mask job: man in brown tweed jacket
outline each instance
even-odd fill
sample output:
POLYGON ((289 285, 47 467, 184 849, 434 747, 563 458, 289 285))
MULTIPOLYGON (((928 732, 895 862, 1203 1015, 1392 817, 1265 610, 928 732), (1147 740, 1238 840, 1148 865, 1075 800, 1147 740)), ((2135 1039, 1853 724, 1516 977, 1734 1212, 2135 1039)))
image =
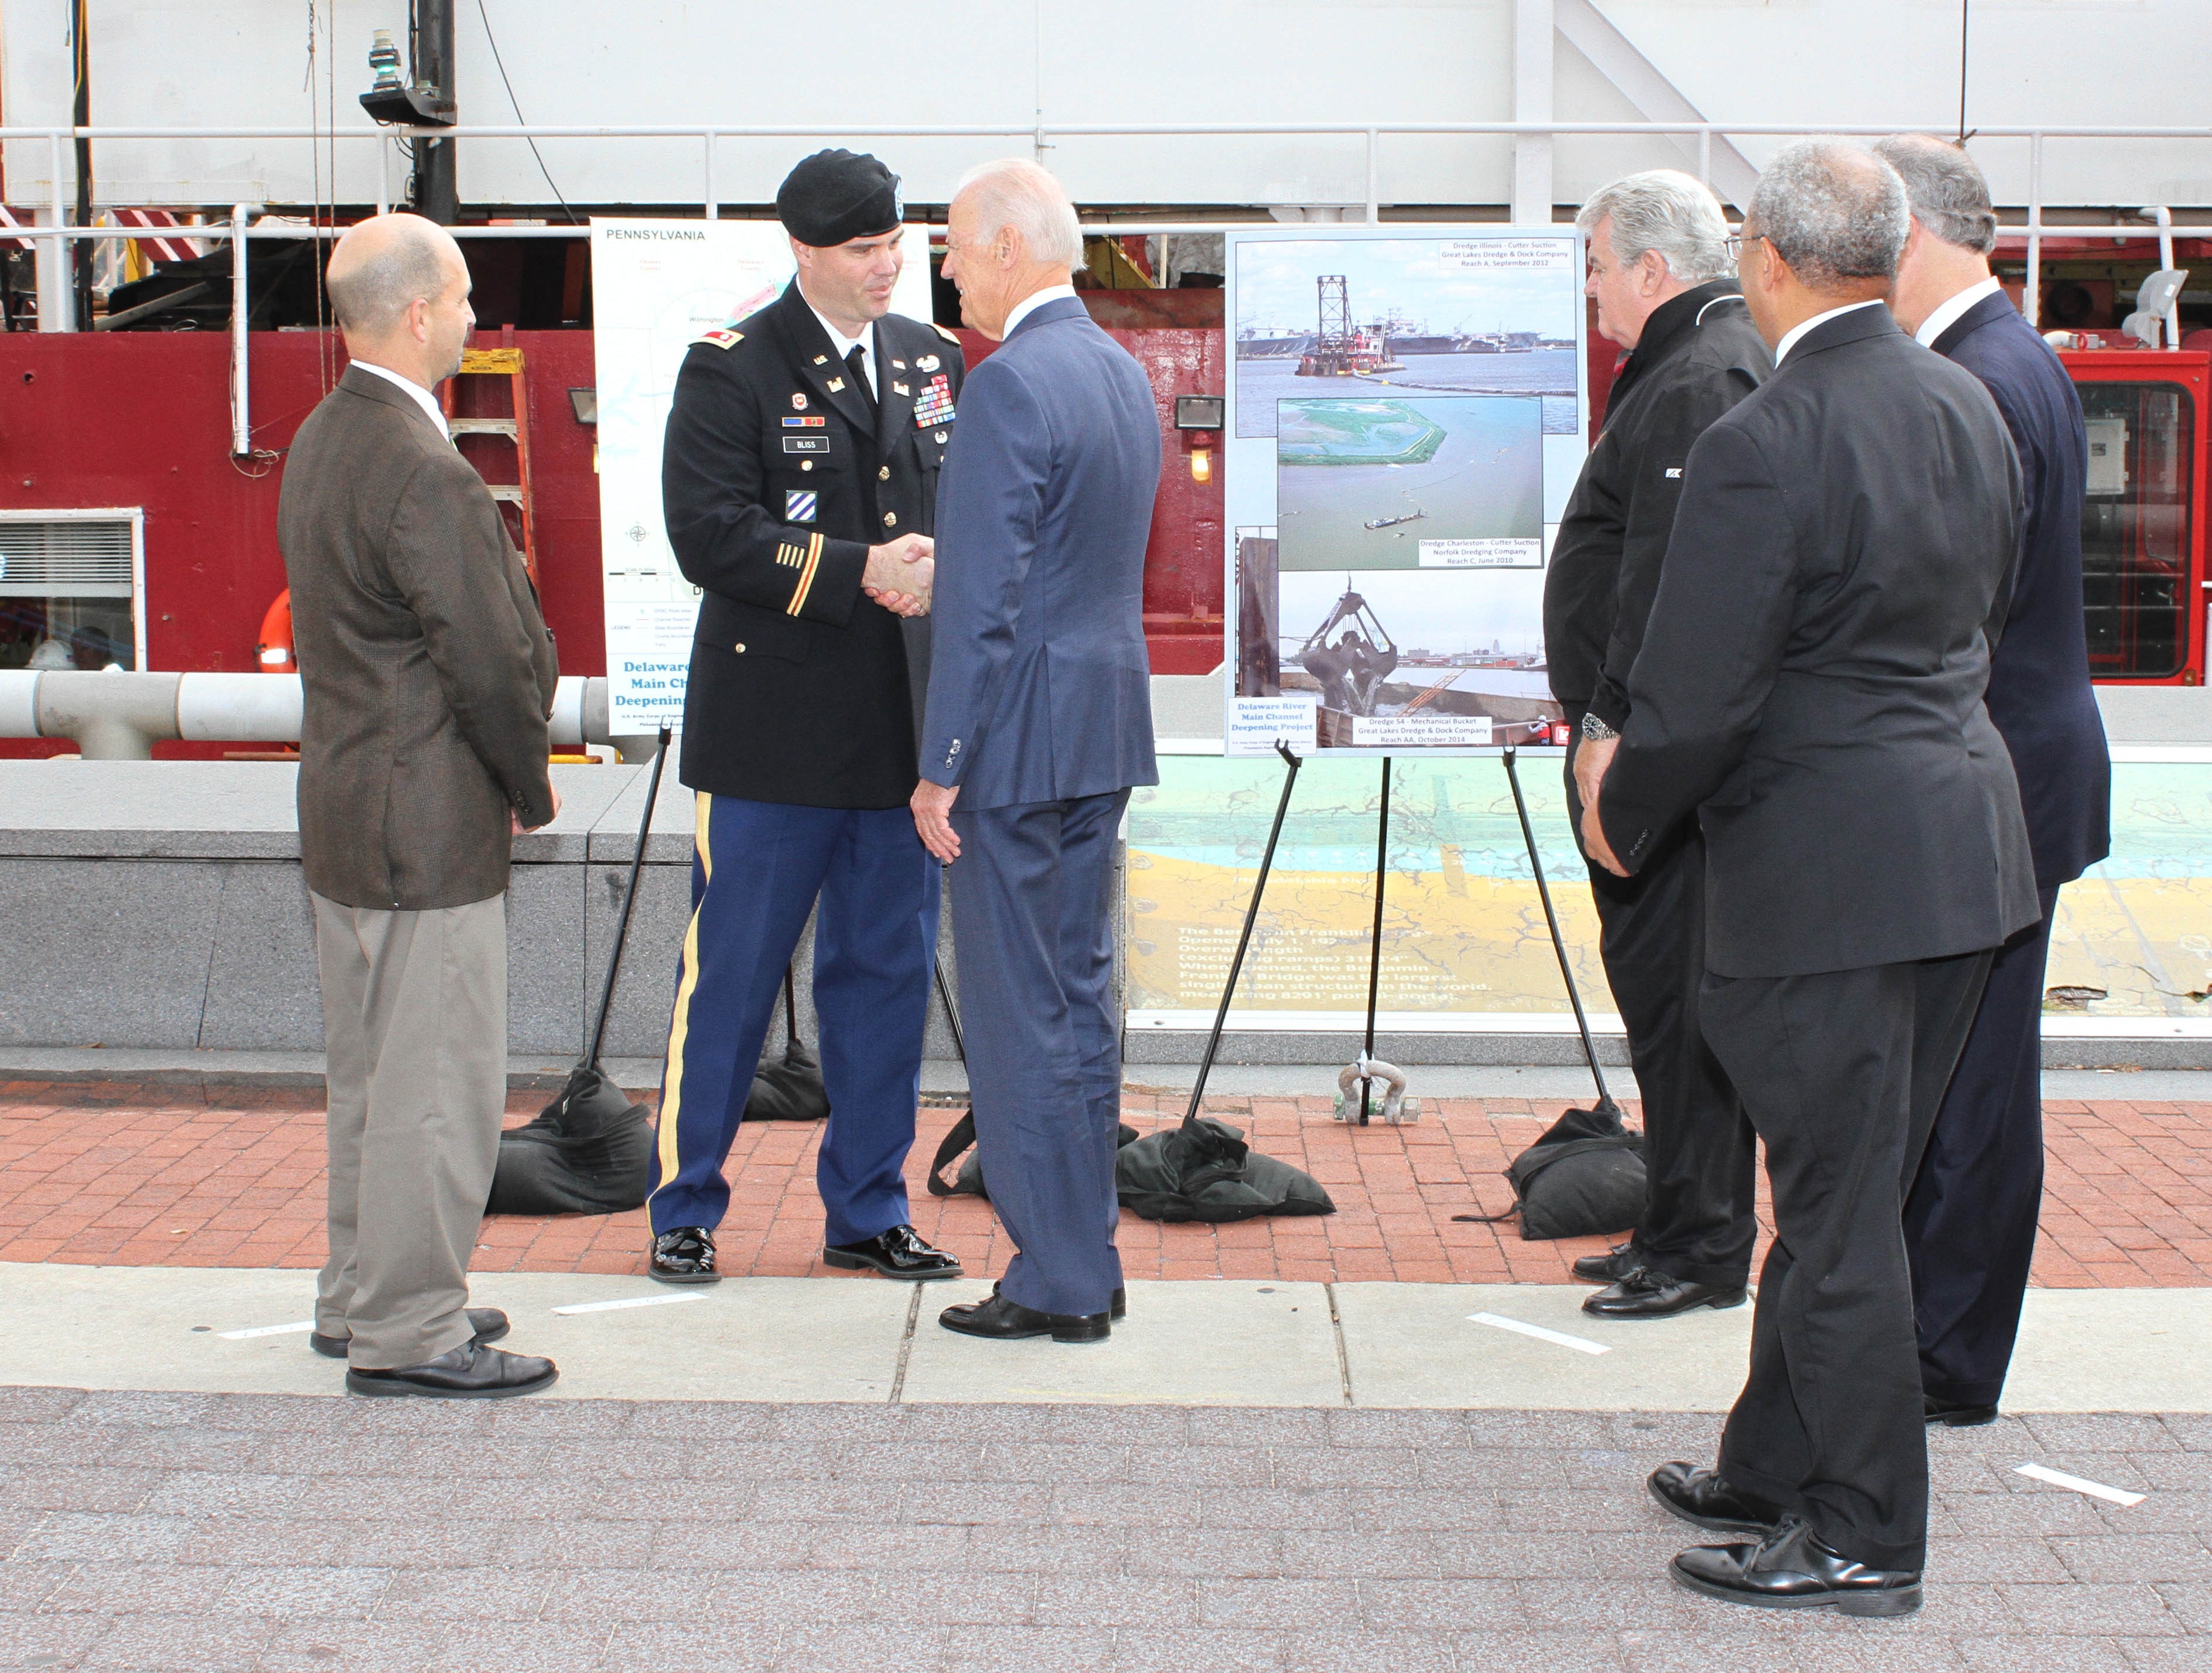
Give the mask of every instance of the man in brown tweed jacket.
POLYGON ((489 1348, 509 1326, 499 1311, 469 1309, 466 1272, 494 1170, 506 1089, 506 894, 513 835, 548 824, 559 809, 548 773, 549 717, 558 667, 535 593, 486 486, 453 447, 433 390, 457 370, 472 321, 467 269, 452 236, 423 218, 398 213, 361 222, 335 246, 326 279, 352 365, 301 427, 289 456, 278 515, 306 700, 297 801, 302 861, 315 918, 328 1065, 329 1259, 320 1277, 313 1347, 349 1361, 348 1388, 358 1393, 494 1398, 545 1388, 557 1375, 552 1363, 489 1348))

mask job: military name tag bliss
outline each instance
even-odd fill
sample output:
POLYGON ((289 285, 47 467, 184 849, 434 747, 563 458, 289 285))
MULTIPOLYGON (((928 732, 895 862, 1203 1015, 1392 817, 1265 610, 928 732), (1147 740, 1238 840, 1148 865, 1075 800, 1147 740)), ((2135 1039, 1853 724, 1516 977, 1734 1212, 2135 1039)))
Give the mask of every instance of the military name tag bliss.
POLYGON ((827 455, 830 451, 830 444, 827 436, 801 435, 782 437, 782 450, 787 454, 827 455))

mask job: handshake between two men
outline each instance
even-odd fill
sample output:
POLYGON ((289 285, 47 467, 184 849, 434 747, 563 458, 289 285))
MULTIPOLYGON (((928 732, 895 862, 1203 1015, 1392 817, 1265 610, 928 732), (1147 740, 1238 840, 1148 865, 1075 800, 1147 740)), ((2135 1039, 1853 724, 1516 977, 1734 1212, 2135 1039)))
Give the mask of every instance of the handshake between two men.
POLYGON ((880 606, 902 617, 919 617, 929 612, 933 588, 933 539, 927 535, 911 534, 870 548, 860 586, 864 593, 880 606))

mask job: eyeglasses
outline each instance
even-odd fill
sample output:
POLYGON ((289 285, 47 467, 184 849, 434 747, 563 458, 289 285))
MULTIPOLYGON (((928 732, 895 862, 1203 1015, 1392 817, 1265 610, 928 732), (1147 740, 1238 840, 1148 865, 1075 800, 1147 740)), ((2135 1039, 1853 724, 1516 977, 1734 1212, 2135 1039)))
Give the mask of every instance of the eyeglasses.
POLYGON ((1770 241, 1764 234, 1741 234, 1726 238, 1724 246, 1728 257, 1731 262, 1740 262, 1747 242, 1761 240, 1770 241))

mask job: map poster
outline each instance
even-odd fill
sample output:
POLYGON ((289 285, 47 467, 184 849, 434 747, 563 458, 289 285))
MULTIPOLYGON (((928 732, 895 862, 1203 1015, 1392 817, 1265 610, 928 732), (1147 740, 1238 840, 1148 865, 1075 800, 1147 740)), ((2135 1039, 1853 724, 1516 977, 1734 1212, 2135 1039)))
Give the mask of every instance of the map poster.
MULTIPOLYGON (((617 736, 652 733, 663 724, 679 729, 700 593, 678 570, 663 523, 660 469, 663 435, 678 373, 690 345, 703 332, 732 325, 775 299, 794 276, 789 240, 775 222, 592 219, 591 236, 604 600, 611 730, 617 736)), ((932 318, 926 227, 908 226, 903 242, 907 259, 892 300, 895 310, 926 321, 932 318)))
POLYGON ((1300 226, 1230 231, 1225 273, 1233 338, 1224 462, 1229 588, 1235 599, 1224 748, 1229 755, 1266 753, 1276 740, 1343 754, 1473 753, 1551 742, 1562 712, 1550 692, 1540 612, 1546 563, 1587 447, 1583 248, 1571 227, 1300 226))

